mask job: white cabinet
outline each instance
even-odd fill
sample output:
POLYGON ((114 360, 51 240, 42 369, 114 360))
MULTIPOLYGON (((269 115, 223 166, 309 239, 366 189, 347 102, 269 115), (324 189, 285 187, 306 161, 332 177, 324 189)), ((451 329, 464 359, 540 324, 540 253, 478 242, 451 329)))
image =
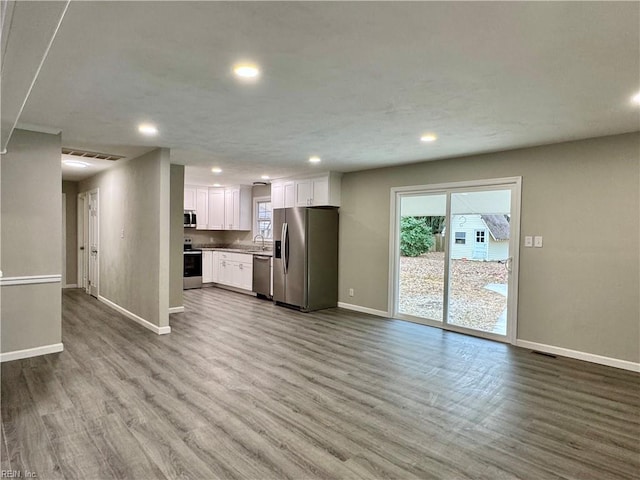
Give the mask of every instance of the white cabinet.
POLYGON ((252 224, 252 210, 251 187, 245 186, 241 186, 224 190, 224 201, 225 205, 224 209, 225 219, 224 225, 226 230, 251 230, 252 224))
POLYGON ((209 283, 213 282, 213 251, 207 250, 203 250, 202 255, 202 283, 209 283))
POLYGON ((208 187, 196 187, 196 230, 208 230, 208 195, 209 191, 208 187))
POLYGON ((217 283, 245 290, 251 291, 253 278, 253 256, 248 254, 240 254, 223 252, 219 252, 219 262, 218 279, 217 283))
POLYGON ((241 186, 224 189, 212 187, 205 187, 185 186, 184 195, 184 210, 196 210, 196 230, 245 230, 250 231, 252 227, 252 186, 241 186))
POLYGON ((208 224, 208 229, 213 230, 225 230, 225 193, 223 189, 217 188, 209 188, 208 197, 208 211, 209 215, 208 224))
POLYGON ((280 208, 287 208, 295 206, 295 181, 278 181, 271 184, 271 200, 273 209, 280 208))
POLYGON ((196 187, 184 186, 184 210, 196 210, 196 187))
POLYGON ((284 208, 284 182, 272 182, 271 187, 271 203, 273 209, 280 208, 284 208))
POLYGON ((320 177, 298 180, 295 183, 295 205, 298 206, 330 205, 330 194, 329 175, 320 177))
POLYGON ((219 262, 218 257, 219 253, 217 251, 207 250, 203 250, 202 261, 202 279, 203 283, 210 283, 219 281, 219 262))
POLYGON ((340 190, 341 174, 331 172, 325 174, 307 178, 301 178, 293 180, 280 180, 272 183, 272 208, 280 208, 312 206, 340 206, 340 190))

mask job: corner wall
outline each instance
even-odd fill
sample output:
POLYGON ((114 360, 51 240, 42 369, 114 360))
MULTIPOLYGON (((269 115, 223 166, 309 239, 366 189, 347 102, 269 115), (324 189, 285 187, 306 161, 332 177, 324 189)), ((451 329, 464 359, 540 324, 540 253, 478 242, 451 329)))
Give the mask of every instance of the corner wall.
POLYGON ((432 184, 503 177, 522 176, 521 235, 544 235, 544 248, 520 248, 518 319, 517 339, 636 363, 640 362, 640 315, 638 297, 640 289, 640 187, 640 133, 633 133, 524 149, 344 174, 342 181, 342 203, 340 219, 339 301, 381 311, 388 309, 390 187, 432 184), (348 297, 348 288, 354 288, 355 297, 348 297))
POLYGON ((183 306, 183 277, 184 263, 183 259, 184 229, 184 165, 170 165, 171 185, 170 199, 171 205, 170 220, 171 224, 170 241, 171 248, 170 259, 170 308, 177 308, 183 306))
POLYGON ((170 169, 168 149, 156 149, 142 156, 121 163, 95 176, 80 182, 79 191, 85 192, 99 188, 100 243, 99 248, 99 296, 132 314, 132 318, 157 333, 168 333, 170 249, 170 169))
POLYGON ((62 250, 61 237, 62 214, 61 209, 61 136, 15 129, 8 146, 7 153, 0 157, 1 195, 0 220, 1 254, 0 267, 2 271, 0 315, 2 320, 0 330, 0 349, 2 361, 28 357, 62 350, 61 335, 61 287, 60 283, 62 250))

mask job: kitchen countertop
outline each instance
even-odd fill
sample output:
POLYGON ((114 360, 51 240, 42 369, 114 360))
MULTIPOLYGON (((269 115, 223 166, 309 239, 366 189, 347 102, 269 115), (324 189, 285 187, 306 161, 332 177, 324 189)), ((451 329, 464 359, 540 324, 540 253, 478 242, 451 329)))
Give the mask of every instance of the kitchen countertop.
POLYGON ((201 250, 214 251, 221 251, 233 253, 247 254, 252 255, 273 256, 273 250, 249 249, 236 248, 218 247, 196 247, 201 250))

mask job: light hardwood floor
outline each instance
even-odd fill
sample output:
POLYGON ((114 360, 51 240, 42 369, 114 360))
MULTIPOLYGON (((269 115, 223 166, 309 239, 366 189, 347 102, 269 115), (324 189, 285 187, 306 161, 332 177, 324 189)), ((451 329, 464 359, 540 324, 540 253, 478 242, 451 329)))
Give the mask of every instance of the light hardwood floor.
POLYGON ((338 309, 302 314, 244 295, 211 288, 185 292, 185 314, 171 315, 172 334, 158 337, 76 289, 63 293, 63 353, 2 364, 2 469, 37 472, 38 478, 212 479, 216 478, 273 479, 357 478, 528 479, 580 478, 597 480, 640 478, 640 374, 568 359, 547 357, 506 345, 400 321, 387 320, 338 309))

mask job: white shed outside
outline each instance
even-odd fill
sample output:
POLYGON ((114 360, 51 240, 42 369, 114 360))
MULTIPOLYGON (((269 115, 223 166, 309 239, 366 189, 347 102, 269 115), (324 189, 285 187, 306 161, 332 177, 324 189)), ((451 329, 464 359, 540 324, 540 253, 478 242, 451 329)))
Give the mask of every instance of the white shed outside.
POLYGON ((452 215, 450 249, 452 259, 462 259, 492 261, 508 259, 509 253, 509 221, 506 215, 490 215, 468 214, 466 215, 452 215))

